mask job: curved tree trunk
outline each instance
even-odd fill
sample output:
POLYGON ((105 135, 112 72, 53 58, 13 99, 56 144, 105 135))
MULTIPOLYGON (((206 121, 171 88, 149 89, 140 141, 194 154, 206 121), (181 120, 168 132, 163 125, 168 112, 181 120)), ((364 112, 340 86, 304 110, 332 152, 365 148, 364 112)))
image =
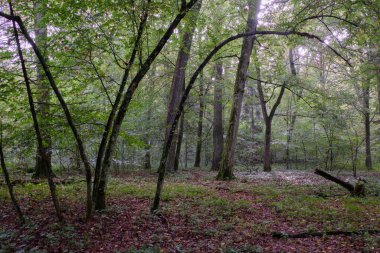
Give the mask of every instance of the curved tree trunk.
MULTIPOLYGON (((233 99, 227 134, 223 150, 222 159, 219 168, 217 179, 223 180, 234 179, 233 170, 235 159, 235 153, 237 136, 239 125, 245 85, 247 78, 247 73, 250 62, 251 55, 255 38, 255 36, 248 37, 244 37, 243 41, 235 82, 233 99)), ((248 0, 249 11, 246 32, 255 32, 257 27, 257 18, 260 7, 260 0, 248 0)))
POLYGON ((181 9, 179 13, 174 19, 154 49, 149 55, 131 82, 126 92, 125 92, 119 108, 112 123, 113 126, 109 133, 104 133, 108 136, 104 153, 104 157, 101 166, 99 178, 96 189, 95 207, 98 211, 106 208, 106 202, 105 198, 106 192, 107 178, 115 145, 117 141, 123 121, 130 103, 134 94, 140 83, 150 68, 153 62, 161 51, 172 34, 181 21, 186 15, 189 10, 197 3, 197 0, 192 0, 180 8, 181 9))
MULTIPOLYGON (((22 33, 32 48, 38 58, 39 63, 41 64, 45 74, 46 75, 50 85, 53 90, 64 112, 67 121, 73 133, 74 137, 77 142, 78 149, 79 149, 82 161, 84 164, 86 172, 87 192, 87 206, 86 215, 88 219, 91 215, 92 206, 91 197, 91 169, 90 164, 85 151, 84 145, 75 125, 73 120, 69 109, 63 97, 58 88, 47 64, 41 52, 27 30, 21 18, 13 15, 13 13, 9 16, 5 16, 3 13, 2 15, 8 19, 12 20, 18 24, 22 33)), ((52 190, 54 184, 48 183, 52 190)), ((24 79, 29 80, 25 76, 24 74, 24 79)), ((17 31, 14 32, 17 34, 17 31)))

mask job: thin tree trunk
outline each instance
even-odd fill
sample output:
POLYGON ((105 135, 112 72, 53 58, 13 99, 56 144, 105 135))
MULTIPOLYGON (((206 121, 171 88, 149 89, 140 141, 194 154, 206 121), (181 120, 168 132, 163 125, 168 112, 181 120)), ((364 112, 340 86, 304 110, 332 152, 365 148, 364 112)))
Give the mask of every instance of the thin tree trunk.
POLYGON ((188 139, 188 135, 186 135, 185 142, 185 159, 184 157, 185 161, 185 169, 189 168, 188 167, 188 154, 189 146, 188 139))
POLYGON ((8 190, 12 203, 18 216, 21 224, 25 224, 25 219, 13 191, 13 186, 10 180, 9 174, 6 166, 5 159, 3 151, 3 133, 2 124, 0 121, 0 151, 1 167, 3 174, 8 190))
MULTIPOLYGON (((184 113, 181 117, 180 122, 178 133, 178 138, 177 142, 176 153, 174 167, 174 171, 178 171, 180 158, 181 156, 181 150, 183 138, 184 132, 184 119, 185 114, 184 113)), ((186 166, 187 168, 187 163, 186 166)))
MULTIPOLYGON (((255 36, 248 37, 244 37, 243 41, 235 82, 233 99, 227 134, 224 145, 223 152, 217 179, 223 180, 234 179, 233 170, 235 159, 235 154, 237 135, 239 126, 240 116, 242 105, 245 86, 249 64, 255 38, 255 36)), ((257 28, 257 19, 260 7, 260 0, 248 0, 249 11, 246 32, 255 32, 257 28)))
MULTIPOLYGON (((108 143, 110 140, 111 131, 114 124, 116 114, 121 101, 124 90, 129 76, 130 70, 135 60, 142 37, 145 25, 149 14, 145 11, 142 15, 141 21, 139 25, 137 36, 135 41, 133 50, 130 57, 129 61, 126 65, 120 86, 116 96, 115 101, 111 109, 105 128, 103 132, 102 139, 98 149, 96 164, 94 175, 92 199, 94 203, 95 209, 100 209, 100 207, 97 207, 98 196, 98 192, 103 192, 99 187, 101 175, 104 182, 104 178, 107 173, 102 171, 103 165, 103 161, 108 143)), ((113 144, 113 146, 116 142, 116 139, 113 144)), ((148 0, 148 5, 150 2, 148 0)))
MULTIPOLYGON (((50 108, 49 104, 50 98, 50 88, 43 71, 41 65, 37 63, 36 68, 36 80, 38 91, 38 96, 37 98, 38 106, 36 109, 39 116, 40 127, 41 135, 43 139, 42 146, 37 148, 36 153, 36 157, 35 172, 33 177, 40 178, 47 177, 49 168, 47 167, 51 167, 51 138, 48 132, 48 128, 46 126, 48 120, 50 108)), ((47 27, 46 22, 43 21, 45 10, 46 12, 46 1, 37 0, 34 7, 36 11, 35 22, 35 39, 36 45, 40 48, 42 52, 46 62, 47 62, 46 43, 47 45, 47 27)))
MULTIPOLYGON (((12 21, 15 38, 17 46, 18 55, 21 63, 24 80, 27 91, 29 106, 33 121, 33 124, 37 140, 37 147, 42 150, 43 145, 43 141, 38 121, 31 90, 24 59, 20 43, 15 21, 12 21)), ((44 167, 46 170, 48 183, 50 190, 52 199, 58 219, 61 223, 63 221, 63 217, 61 211, 56 191, 55 182, 54 184, 52 170, 48 163, 48 159, 45 157, 41 157, 41 159, 44 163, 44 167)), ((9 6, 11 15, 13 16, 13 10, 11 2, 9 2, 9 6)), ((45 153, 41 150, 39 150, 39 155, 45 155, 45 153)))
POLYGON ((18 23, 19 26, 22 33, 27 40, 30 45, 37 56, 40 64, 41 64, 51 87, 54 91, 56 95, 65 114, 66 119, 70 127, 77 142, 78 148, 80 152, 82 160, 84 164, 86 172, 87 192, 87 207, 86 216, 88 219, 91 215, 92 206, 91 197, 91 169, 90 164, 87 158, 84 146, 81 138, 77 130, 67 105, 57 86, 48 66, 41 52, 37 46, 34 41, 30 36, 27 30, 20 17, 12 15, 11 16, 7 16, 7 18, 18 23))
POLYGON ((214 94, 213 109, 214 107, 213 116, 213 152, 212 165, 211 170, 216 171, 219 169, 220 162, 222 157, 223 149, 223 85, 222 81, 223 77, 223 67, 221 62, 216 62, 214 66, 215 83, 214 86, 214 94))
POLYGON ((370 89, 369 84, 365 84, 363 88, 363 101, 364 117, 365 133, 366 155, 365 164, 367 169, 370 170, 372 169, 372 164, 371 147, 371 143, 370 124, 371 120, 370 118, 370 114, 369 101, 370 97, 369 92, 370 94, 370 89))
MULTIPOLYGON (((271 171, 271 151, 270 147, 271 143, 271 135, 272 121, 276 111, 281 102, 283 96, 285 91, 286 83, 281 86, 280 92, 272 108, 268 114, 268 112, 266 107, 266 103, 264 95, 262 86, 261 79, 260 67, 256 63, 257 81, 257 86, 259 97, 260 103, 265 124, 265 138, 263 160, 263 167, 264 171, 269 172, 271 171)), ((255 54, 256 62, 258 61, 255 54)))
MULTIPOLYGON (((145 143, 146 146, 145 147, 144 165, 144 169, 149 170, 151 169, 151 146, 150 137, 151 136, 147 135, 145 143)), ((147 121, 148 125, 150 125, 151 117, 151 107, 149 107, 147 114, 147 121)))
POLYGON ((203 81, 202 74, 201 76, 199 86, 199 110, 198 119, 197 138, 197 142, 195 160, 194 167, 200 167, 201 160, 202 142, 203 123, 204 111, 204 106, 205 108, 204 101, 204 90, 203 85, 204 87, 203 81))
POLYGON ((95 202, 95 208, 99 210, 105 209, 106 205, 105 199, 108 171, 111 164, 111 160, 114 149, 115 144, 117 140, 121 127, 123 121, 132 98, 141 81, 149 69, 153 62, 161 51, 170 37, 174 30, 185 16, 189 10, 198 0, 190 0, 188 3, 182 6, 179 14, 177 15, 168 28, 165 33, 157 44, 156 48, 150 54, 142 65, 139 71, 135 76, 131 82, 122 100, 118 111, 113 122, 113 127, 111 132, 109 136, 109 140, 106 147, 104 154, 104 158, 102 163, 102 167, 99 179, 97 190, 97 194, 95 202))
MULTIPOLYGON (((294 101, 295 105, 295 109, 293 112, 291 104, 290 107, 291 117, 290 122, 287 133, 286 152, 286 157, 285 157, 287 168, 287 169, 291 169, 289 168, 290 156, 290 144, 292 137, 296 120, 297 112, 297 105, 298 99, 294 98, 294 95, 292 95, 291 101, 294 101)), ((289 59, 291 75, 292 75, 294 79, 296 78, 297 74, 295 66, 294 58, 294 54, 292 49, 289 49, 289 59)), ((302 96, 302 90, 301 92, 300 96, 301 94, 302 96)))

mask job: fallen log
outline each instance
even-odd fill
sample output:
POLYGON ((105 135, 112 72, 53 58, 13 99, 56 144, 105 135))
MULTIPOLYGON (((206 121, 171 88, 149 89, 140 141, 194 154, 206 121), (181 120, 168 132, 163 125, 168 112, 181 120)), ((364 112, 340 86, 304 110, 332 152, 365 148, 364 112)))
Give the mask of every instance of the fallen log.
POLYGON ((322 170, 316 168, 315 173, 316 174, 325 178, 326 179, 336 183, 341 186, 347 190, 354 196, 364 196, 365 194, 365 188, 364 181, 360 180, 354 185, 353 185, 350 183, 336 177, 322 170))
POLYGON ((367 230, 347 231, 337 230, 335 231, 314 232, 305 232, 294 234, 290 234, 283 232, 274 232, 272 233, 272 237, 277 238, 299 238, 318 237, 328 236, 341 235, 347 236, 360 235, 368 234, 372 235, 376 234, 380 234, 380 230, 367 230))

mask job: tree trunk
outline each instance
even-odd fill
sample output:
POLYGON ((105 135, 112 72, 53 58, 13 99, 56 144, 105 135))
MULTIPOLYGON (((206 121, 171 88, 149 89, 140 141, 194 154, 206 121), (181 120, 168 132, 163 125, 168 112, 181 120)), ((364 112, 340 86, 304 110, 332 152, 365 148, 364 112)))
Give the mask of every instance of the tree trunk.
MULTIPOLYGON (((12 21, 13 29, 17 46, 18 55, 21 63, 22 71, 27 92, 28 100, 34 128, 37 141, 37 148, 42 150, 44 140, 43 139, 38 122, 31 89, 23 55, 17 30, 15 21, 12 21)), ((39 155, 42 155, 41 159, 44 163, 43 166, 46 170, 46 175, 48 182, 49 188, 51 193, 52 201, 54 205, 57 217, 60 222, 64 220, 61 211, 60 206, 56 192, 56 188, 53 179, 53 175, 51 165, 47 163, 48 159, 44 157, 45 153, 41 150, 39 150, 39 155)), ((12 6, 9 1, 9 6, 11 15, 14 15, 12 6)))
MULTIPOLYGON (((146 134, 145 141, 145 148, 144 165, 144 169, 150 170, 151 168, 151 143, 150 138, 151 138, 149 134, 146 134)), ((149 106, 147 114, 147 122, 150 127, 151 115, 151 106, 149 106)))
POLYGON ((271 151, 270 147, 271 143, 271 135, 272 121, 276 111, 281 102, 283 96, 285 91, 286 83, 281 86, 280 92, 272 108, 268 114, 266 106, 266 102, 261 81, 261 73, 259 65, 257 63, 258 61, 256 53, 255 55, 256 64, 257 80, 257 87, 260 103, 265 124, 265 138, 263 160, 263 167, 264 171, 269 172, 271 171, 271 151))
POLYGON ((179 14, 174 19, 154 49, 149 55, 131 82, 126 92, 125 92, 119 108, 115 117, 112 121, 113 126, 110 134, 104 133, 108 136, 108 140, 104 153, 104 158, 102 162, 99 179, 97 186, 95 202, 95 207, 98 211, 106 208, 106 202, 105 198, 108 173, 111 164, 111 160, 116 142, 118 138, 123 121, 130 103, 134 94, 140 83, 150 68, 153 62, 159 54, 174 31, 186 14, 195 3, 197 3, 197 0, 191 0, 186 5, 182 6, 179 14))
POLYGON ((10 180, 9 174, 6 165, 3 150, 3 137, 2 124, 0 121, 0 163, 4 178, 5 181, 7 186, 10 197, 16 212, 19 217, 21 225, 25 223, 25 219, 13 191, 13 186, 10 180))
MULTIPOLYGON (((189 15, 193 20, 189 19, 184 28, 180 48, 178 53, 177 58, 174 74, 171 87, 166 121, 167 125, 165 137, 165 142, 167 141, 169 134, 171 125, 173 124, 174 120, 183 91, 183 87, 185 83, 185 79, 186 69, 190 54, 192 44, 193 36, 194 31, 196 26, 196 20, 201 7, 202 1, 198 0, 197 4, 194 7, 189 15)), ((175 162, 176 156, 176 149, 178 138, 178 131, 176 131, 169 152, 166 164, 166 171, 174 171, 175 162)))
POLYGON ((338 178, 333 176, 328 173, 318 169, 316 169, 314 173, 323 177, 340 185, 346 189, 351 192, 354 190, 354 186, 349 183, 342 180, 338 178))
MULTIPOLYGON (((217 179, 221 180, 234 179, 233 170, 235 159, 235 154, 237 135, 239 126, 240 116, 242 105, 245 86, 249 64, 255 38, 255 36, 251 36, 249 37, 244 37, 235 81, 234 89, 234 93, 228 129, 226 139, 224 145, 223 152, 218 174, 217 179)), ((257 27, 257 19, 260 7, 260 0, 248 0, 249 11, 246 32, 255 32, 257 27)))
MULTIPOLYGON (((295 109, 293 112, 291 102, 290 103, 290 112, 291 116, 290 118, 290 122, 287 133, 286 152, 286 157, 285 157, 287 169, 290 169, 289 163, 290 161, 290 144, 293 133, 296 120, 297 112, 297 105, 298 99, 296 99, 293 94, 290 101, 294 101, 295 105, 295 109)), ((289 59, 291 75, 292 75, 294 79, 296 78, 297 74, 295 66, 294 58, 294 54, 292 49, 289 49, 289 59)), ((301 92, 300 96, 301 94, 302 96, 302 90, 301 92)))
MULTIPOLYGON (((37 58, 36 71, 36 81, 38 93, 37 98, 38 105, 36 109, 39 116, 40 128, 41 134, 43 139, 42 146, 37 148, 36 153, 36 157, 35 172, 33 177, 38 178, 46 178, 48 174, 49 167, 51 167, 51 138, 47 126, 49 115, 50 108, 49 104, 50 100, 50 88, 43 70, 41 64, 39 64, 37 58)), ((36 12, 35 17, 35 41, 37 46, 41 50, 45 60, 47 62, 47 30, 47 25, 43 18, 46 11, 46 1, 37 0, 35 4, 34 8, 36 12)))
MULTIPOLYGON (((116 95, 116 97, 107 120, 107 122, 103 132, 101 141, 98 150, 95 170, 94 173, 94 180, 93 185, 92 200, 94 203, 95 209, 101 209, 103 205, 105 209, 105 200, 99 198, 103 197, 98 197, 98 193, 105 197, 105 194, 100 192, 104 191, 105 186, 108 167, 109 166, 113 147, 116 143, 116 135, 118 135, 118 131, 115 131, 114 126, 118 127, 121 123, 116 124, 116 118, 121 100, 124 104, 126 97, 122 100, 123 95, 130 71, 131 68, 134 63, 141 41, 148 15, 146 9, 142 15, 143 18, 140 22, 137 35, 135 40, 134 47, 128 62, 125 68, 120 86, 116 95), (105 157, 107 152, 107 159, 105 157)), ((148 70, 144 68, 147 73, 148 70)))
POLYGON ((371 143, 370 124, 370 120, 371 122, 370 115, 370 109, 369 104, 370 94, 369 96, 370 90, 369 83, 364 85, 363 90, 363 101, 364 117, 365 133, 365 137, 366 155, 365 164, 367 169, 370 170, 372 169, 372 164, 371 147, 371 143))
POLYGON ((194 167, 200 167, 201 158, 202 144, 203 121, 204 113, 204 106, 205 108, 204 101, 204 97, 203 78, 200 78, 199 89, 199 110, 198 119, 197 138, 197 142, 195 160, 194 167))
MULTIPOLYGON (((182 141, 183 141, 184 129, 185 113, 183 113, 180 120, 178 132, 177 136, 175 140, 177 141, 176 146, 176 151, 174 161, 174 170, 175 172, 178 171, 179 167, 179 163, 181 155, 182 141)), ((182 95, 185 89, 185 78, 182 85, 182 95)), ((187 168, 187 163, 186 166, 187 168)))
POLYGON ((213 115, 213 152, 212 165, 211 170, 216 171, 219 169, 220 162, 222 157, 223 149, 223 81, 222 83, 223 75, 223 68, 221 62, 216 62, 214 66, 215 83, 214 86, 214 97, 213 106, 214 110, 213 115))
POLYGON ((270 172, 271 170, 271 134, 272 120, 268 118, 265 122, 265 142, 263 159, 264 169, 265 172, 270 172))
MULTIPOLYGON (((184 132, 184 121, 185 115, 184 113, 181 117, 180 122, 178 133, 178 137, 176 150, 176 154, 174 166, 174 170, 177 171, 178 171, 180 158, 181 156, 181 150, 183 138, 184 132)), ((187 165, 186 166, 187 168, 187 165)))
MULTIPOLYGON (((33 50, 38 58, 39 63, 41 64, 45 74, 46 75, 50 85, 53 90, 65 114, 66 119, 73 133, 75 139, 77 143, 86 172, 87 192, 87 205, 86 216, 88 219, 91 215, 92 206, 91 197, 91 169, 90 164, 85 151, 84 145, 75 125, 70 112, 66 103, 56 84, 54 79, 46 62, 43 55, 34 41, 28 32, 21 18, 12 15, 8 18, 13 21, 14 31, 15 29, 15 35, 17 35, 17 31, 15 27, 15 22, 17 22, 23 35, 31 46, 33 50)), ((51 191, 53 190, 54 184, 52 180, 50 181, 48 176, 48 180, 51 191)), ((20 45, 18 45, 19 50, 19 54, 22 54, 20 45)), ((27 80, 25 73, 27 72, 25 68, 24 78, 27 80)), ((37 123, 37 118, 33 120, 37 123)), ((43 144, 38 144, 41 146, 43 144)), ((35 104, 28 102, 31 104, 35 104)))

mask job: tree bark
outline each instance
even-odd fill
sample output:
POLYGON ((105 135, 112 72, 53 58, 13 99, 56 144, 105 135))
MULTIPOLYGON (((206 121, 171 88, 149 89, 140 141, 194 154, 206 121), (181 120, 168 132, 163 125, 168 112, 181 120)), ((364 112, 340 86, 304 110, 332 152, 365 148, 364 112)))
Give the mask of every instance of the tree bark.
POLYGON ((197 140, 196 151, 194 167, 200 167, 201 160, 202 142, 203 125, 204 109, 205 106, 204 101, 204 90, 203 86, 204 86, 203 82, 203 78, 200 78, 199 89, 199 110, 198 119, 197 136, 197 140))
POLYGON ((216 62, 214 66, 214 70, 215 80, 214 86, 213 117, 213 152, 212 165, 211 170, 216 172, 219 168, 220 162, 222 157, 223 149, 223 85, 222 81, 223 77, 223 67, 221 62, 216 62))
MULTIPOLYGON (((47 167, 51 167, 51 138, 46 125, 48 121, 50 108, 49 104, 50 98, 50 88, 43 71, 41 64, 39 64, 37 58, 36 71, 36 79, 38 94, 37 98, 38 106, 36 109, 37 113, 39 116, 40 128, 41 134, 43 139, 42 146, 37 148, 36 153, 36 157, 35 172, 33 176, 36 178, 42 178, 47 177, 49 168, 47 167)), ((46 50, 47 51, 46 43, 47 45, 47 26, 43 19, 46 11, 46 1, 37 0, 35 4, 34 8, 36 12, 35 17, 35 40, 37 47, 39 47, 43 55, 46 62, 48 61, 46 50)))
MULTIPOLYGON (((185 115, 184 113, 181 117, 179 125, 178 136, 176 151, 175 161, 174 166, 174 171, 178 171, 181 154, 181 149, 183 140, 184 132, 184 125, 185 115)), ((186 162, 186 166, 187 168, 187 164, 186 162)), ((187 157, 187 154, 186 155, 187 157)))
POLYGON ((271 135, 272 119, 268 118, 265 121, 265 137, 264 148, 263 163, 263 167, 264 171, 269 172, 271 171, 271 135))
MULTIPOLYGON (((218 174, 217 179, 221 180, 232 179, 234 178, 233 171, 235 160, 235 156, 236 142, 239 125, 243 98, 248 68, 250 63, 250 59, 253 47, 255 36, 248 37, 244 37, 243 41, 235 82, 233 99, 227 134, 224 145, 223 152, 218 174)), ((260 7, 260 0, 248 0, 249 11, 246 32, 255 32, 257 28, 257 19, 260 7)))
POLYGON ((370 108, 369 104, 370 94, 369 96, 370 90, 369 83, 368 83, 364 85, 363 90, 363 103, 364 117, 365 133, 365 137, 366 155, 365 164, 367 169, 370 170, 372 169, 372 164, 371 147, 371 143, 370 122, 371 122, 370 115, 370 108))
MULTIPOLYGON (((151 136, 147 135, 145 143, 146 146, 145 147, 144 165, 144 169, 149 170, 151 169, 151 144, 150 137, 151 136)), ((151 107, 149 106, 147 114, 147 121, 148 125, 150 125, 151 117, 151 107)))

